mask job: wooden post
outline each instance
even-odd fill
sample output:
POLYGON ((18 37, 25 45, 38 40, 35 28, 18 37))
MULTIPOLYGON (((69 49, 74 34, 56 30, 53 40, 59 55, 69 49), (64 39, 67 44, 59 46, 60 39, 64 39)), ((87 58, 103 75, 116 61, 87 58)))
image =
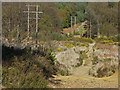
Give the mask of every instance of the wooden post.
POLYGON ((98 21, 97 19, 98 27, 97 37, 100 38, 100 34, 99 29, 100 26, 98 21))
POLYGON ((76 15, 75 17, 75 27, 76 25, 76 15))
POLYGON ((90 39, 91 37, 91 18, 90 20, 90 39))
POLYGON ((74 16, 75 19, 74 24, 75 24, 74 27, 75 25, 74 31, 75 33, 76 27, 76 16, 74 16))
POLYGON ((72 15, 71 17, 71 33, 72 31, 72 15))
POLYGON ((29 42, 29 4, 28 7, 28 32, 27 39, 29 42))
POLYGON ((9 33, 10 31, 10 17, 9 19, 9 33))
POLYGON ((38 27, 38 4, 36 7, 36 48, 37 46, 37 39, 38 27))
POLYGON ((19 43, 19 25, 17 25, 17 43, 19 43))

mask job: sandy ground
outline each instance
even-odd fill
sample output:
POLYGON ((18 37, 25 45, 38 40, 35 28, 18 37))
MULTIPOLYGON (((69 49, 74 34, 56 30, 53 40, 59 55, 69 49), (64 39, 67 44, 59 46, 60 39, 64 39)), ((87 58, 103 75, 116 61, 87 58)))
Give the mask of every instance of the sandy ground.
POLYGON ((89 67, 84 67, 86 66, 82 67, 81 67, 74 70, 74 74, 70 76, 65 76, 57 75, 53 77, 56 77, 52 80, 59 81, 59 83, 55 84, 57 83, 51 83, 50 82, 49 87, 56 88, 118 88, 118 71, 117 69, 116 73, 111 76, 108 77, 98 78, 93 77, 87 74, 87 69, 88 71, 89 67))

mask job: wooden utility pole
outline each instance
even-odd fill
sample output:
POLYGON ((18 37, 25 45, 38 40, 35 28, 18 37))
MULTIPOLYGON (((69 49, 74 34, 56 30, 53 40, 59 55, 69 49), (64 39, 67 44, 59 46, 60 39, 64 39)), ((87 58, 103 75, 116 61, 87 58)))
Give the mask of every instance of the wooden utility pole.
POLYGON ((91 37, 91 18, 90 20, 90 39, 91 37))
POLYGON ((76 25, 76 16, 74 16, 74 25, 75 23, 74 28, 75 26, 74 31, 75 33, 76 25))
POLYGON ((100 26, 98 21, 98 26, 97 37, 100 38, 100 32, 99 30, 100 26))
MULTIPOLYGON (((37 40, 37 36, 38 28, 38 4, 36 7, 36 38, 37 40)), ((37 43, 37 42, 36 41, 36 43, 37 43)))
POLYGON ((71 17, 71 34, 72 32, 72 15, 71 17))
POLYGON ((20 39, 19 34, 20 36, 19 31, 19 25, 17 25, 17 43, 19 43, 19 37, 20 39))
POLYGON ((29 11, 30 5, 28 5, 30 4, 26 5, 28 9, 28 11, 24 11, 24 13, 28 13, 28 20, 27 18, 28 25, 27 32, 28 30, 27 39, 29 42, 29 16, 30 12, 29 11))
MULTIPOLYGON (((39 18, 38 18, 38 14, 42 13, 44 12, 40 12, 38 11, 39 5, 28 5, 30 4, 26 5, 28 7, 28 11, 23 11, 26 13, 28 13, 28 41, 29 39, 29 19, 34 19, 36 20, 36 45, 37 43, 37 39, 38 27, 38 19, 41 19, 39 18), (36 18, 30 18, 29 15, 31 13, 32 13, 36 14, 36 18), (29 7, 30 8, 31 7, 36 7, 36 11, 30 11, 29 7)), ((37 45, 36 46, 37 48, 37 45)))
POLYGON ((74 23, 76 27, 76 16, 74 16, 75 20, 74 23))
POLYGON ((29 4, 28 6, 28 42, 29 40, 29 4))
POLYGON ((72 24, 74 23, 74 30, 75 30, 76 24, 76 16, 75 16, 71 16, 71 34, 72 32, 72 24), (73 21, 73 17, 74 17, 74 22, 73 21))
POLYGON ((10 31, 10 17, 9 19, 9 33, 10 31))

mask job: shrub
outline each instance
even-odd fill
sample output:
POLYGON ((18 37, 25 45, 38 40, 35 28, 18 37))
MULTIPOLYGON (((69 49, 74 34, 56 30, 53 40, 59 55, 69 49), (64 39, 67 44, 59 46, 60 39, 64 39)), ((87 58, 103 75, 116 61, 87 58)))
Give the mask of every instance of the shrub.
POLYGON ((80 32, 74 32, 74 35, 80 35, 80 32))
POLYGON ((63 49, 57 48, 57 51, 61 52, 62 50, 63 49))
POLYGON ((105 44, 109 44, 114 42, 111 40, 102 40, 104 41, 100 41, 100 43, 105 44))
POLYGON ((80 42, 84 42, 93 43, 94 40, 92 38, 88 38, 82 37, 83 38, 75 37, 70 37, 72 38, 67 38, 68 41, 73 41, 80 42))
MULTIPOLYGON (((50 54, 49 53, 51 60, 46 57, 42 56, 42 54, 38 52, 37 53, 35 52, 31 54, 28 54, 29 48, 27 51, 27 49, 19 51, 19 53, 17 54, 15 53, 19 50, 15 51, 13 48, 12 51, 13 55, 14 53, 14 57, 7 59, 9 58, 4 58, 2 64, 3 62, 3 65, 2 70, 3 68, 2 75, 2 82, 3 86, 7 87, 8 88, 47 88, 48 81, 45 79, 47 79, 57 72, 58 68, 54 65, 53 64, 54 57, 50 56, 52 55, 50 54)), ((9 48, 7 48, 3 50, 5 51, 3 52, 6 52, 10 50, 11 51, 9 48)), ((7 53, 4 53, 5 57, 7 53)))
POLYGON ((87 56, 85 52, 86 51, 82 51, 80 52, 79 61, 81 62, 76 65, 77 67, 83 64, 83 60, 87 58, 87 56))
POLYGON ((118 39, 116 39, 118 43, 120 40, 120 35, 114 36, 118 39))
POLYGON ((54 61, 56 60, 55 56, 52 52, 52 51, 51 49, 48 53, 49 57, 48 55, 48 59, 50 59, 51 60, 53 65, 55 64, 54 61))
POLYGON ((107 59, 104 59, 104 62, 107 62, 107 59))
POLYGON ((70 32, 69 37, 73 37, 73 34, 71 33, 70 32))
POLYGON ((98 57, 96 56, 97 57, 93 57, 92 64, 94 65, 98 63, 98 57))
MULTIPOLYGON (((9 65, 7 65, 3 67, 3 71, 2 73, 3 77, 2 81, 4 86, 8 88, 34 88, 32 87, 37 88, 46 88, 48 83, 45 79, 45 78, 42 73, 41 70, 40 66, 35 63, 37 63, 36 60, 32 61, 31 62, 28 58, 26 61, 21 60, 23 61, 20 60, 19 62, 16 58, 16 60, 12 59, 15 61, 12 61, 11 65, 7 66, 9 65)), ((18 58, 21 59, 23 58, 18 58)))
POLYGON ((83 61, 82 59, 81 62, 76 64, 77 65, 73 65, 73 67, 78 67, 82 65, 83 61))
POLYGON ((114 42, 118 42, 119 40, 118 41, 119 37, 120 36, 111 36, 107 39, 109 40, 113 40, 114 42))
POLYGON ((67 69, 62 69, 64 68, 60 69, 59 70, 57 73, 63 75, 61 76, 65 76, 69 75, 69 73, 67 69))
POLYGON ((66 39, 69 41, 72 41, 73 39, 74 38, 70 37, 66 39))
POLYGON ((109 36, 111 37, 106 38, 108 37, 95 38, 95 41, 98 42, 102 43, 103 44, 112 44, 117 45, 116 41, 117 43, 119 41, 118 37, 119 39, 119 36, 109 36))
POLYGON ((108 68, 100 68, 97 70, 98 76, 96 77, 103 77, 107 74, 108 70, 108 68))
POLYGON ((89 46, 88 43, 83 43, 78 46, 80 47, 84 47, 82 46, 88 47, 89 46))
POLYGON ((65 46, 69 48, 73 47, 75 45, 72 44, 64 43, 65 46))

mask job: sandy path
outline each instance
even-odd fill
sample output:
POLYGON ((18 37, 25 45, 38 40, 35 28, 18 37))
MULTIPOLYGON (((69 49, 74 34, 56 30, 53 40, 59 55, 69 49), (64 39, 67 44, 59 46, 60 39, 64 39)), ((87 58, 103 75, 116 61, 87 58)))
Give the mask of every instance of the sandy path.
POLYGON ((116 71, 116 73, 109 77, 97 78, 90 76, 86 73, 88 69, 88 67, 83 67, 79 68, 76 68, 78 69, 74 70, 76 73, 70 76, 63 76, 59 75, 57 76, 53 76, 55 77, 54 80, 60 80, 60 84, 54 84, 50 83, 49 86, 55 88, 118 88, 118 71, 116 71))

